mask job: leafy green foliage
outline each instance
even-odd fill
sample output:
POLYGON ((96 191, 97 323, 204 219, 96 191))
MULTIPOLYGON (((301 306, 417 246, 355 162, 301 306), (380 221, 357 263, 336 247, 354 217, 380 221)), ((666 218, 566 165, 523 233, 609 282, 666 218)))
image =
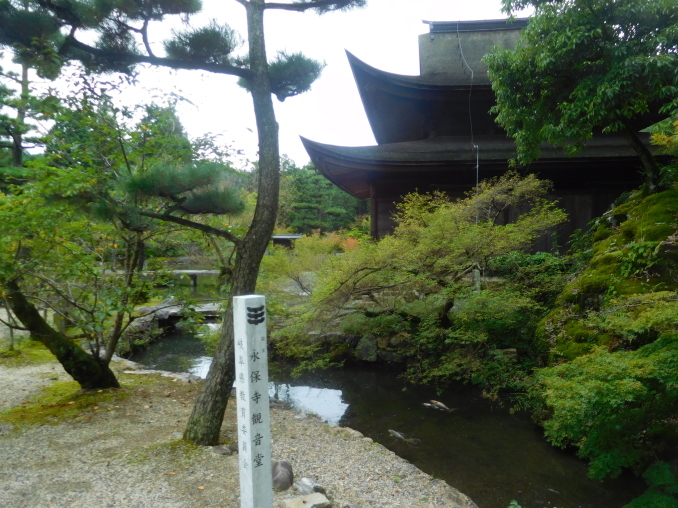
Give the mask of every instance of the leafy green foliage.
POLYGON ((117 231, 113 224, 94 221, 84 216, 66 201, 50 199, 50 193, 64 188, 90 187, 91 179, 75 173, 63 173, 43 165, 36 165, 28 175, 36 180, 25 184, 0 198, 0 212, 2 235, 0 243, 0 286, 11 280, 20 280, 23 294, 39 305, 69 320, 71 324, 92 346, 92 350, 99 352, 112 341, 117 341, 124 330, 133 320, 134 307, 150 297, 161 297, 166 290, 158 289, 158 283, 167 284, 168 276, 161 272, 148 277, 130 277, 112 272, 101 266, 108 261, 105 254, 123 244, 128 257, 125 261, 129 272, 136 269, 129 258, 139 235, 117 231), (117 316, 125 316, 124 326, 112 333, 112 326, 117 316))
POLYGON ((661 242, 654 242, 643 241, 639 242, 630 242, 626 245, 626 249, 621 257, 621 277, 627 277, 643 273, 652 268, 659 260, 659 250, 661 246, 661 242))
POLYGON ((488 385, 487 393, 493 396, 500 387, 515 387, 523 372, 537 364, 546 351, 545 345, 534 343, 534 327, 545 311, 538 300, 547 301, 553 298, 553 287, 565 269, 548 256, 529 257, 511 253, 524 248, 550 228, 564 220, 564 213, 540 198, 548 189, 548 185, 532 176, 523 178, 511 173, 501 178, 483 183, 464 199, 452 203, 441 193, 407 196, 396 215, 398 225, 393 234, 376 242, 348 238, 341 243, 345 254, 323 259, 308 290, 308 301, 296 304, 294 320, 288 320, 277 334, 278 350, 294 356, 327 360, 336 356, 340 349, 330 349, 326 356, 319 355, 319 342, 310 338, 340 329, 345 333, 376 336, 381 348, 410 358, 408 376, 415 381, 432 381, 442 384, 453 379, 462 379, 488 385), (515 274, 502 280, 486 279, 482 290, 478 294, 472 281, 473 270, 486 271, 494 264, 495 271, 515 274), (506 207, 519 205, 527 211, 512 224, 497 223, 506 207), (528 297, 519 293, 529 288, 528 297))
POLYGON ((678 483, 675 476, 667 463, 659 461, 652 464, 642 475, 649 487, 648 491, 628 504, 625 508, 674 508, 678 507, 678 499, 675 498, 678 494, 678 483))
POLYGON ((656 341, 637 350, 612 353, 603 349, 597 349, 568 363, 540 371, 536 376, 544 386, 544 401, 551 414, 544 424, 547 438, 555 445, 562 446, 573 444, 577 446, 579 455, 590 460, 590 475, 595 478, 618 475, 623 468, 635 466, 646 461, 659 450, 676 442, 678 436, 668 421, 678 408, 678 380, 676 376, 678 356, 678 336, 674 333, 666 333, 656 341))
POLYGON ((660 152, 674 157, 672 163, 661 166, 662 180, 662 184, 667 187, 678 182, 678 120, 672 122, 671 128, 664 131, 660 131, 652 133, 652 143, 660 147, 660 152))
MULTIPOLYGON (((105 365, 123 338, 130 344, 136 344, 156 332, 142 327, 135 331, 135 322, 144 315, 135 309, 150 298, 160 302, 176 291, 170 275, 157 263, 151 273, 142 272, 146 245, 165 243, 173 236, 189 234, 166 226, 171 213, 180 213, 179 219, 190 225, 197 224, 183 218, 186 214, 206 213, 213 214, 234 213, 244 208, 238 192, 220 180, 222 175, 234 172, 228 166, 215 162, 192 160, 191 146, 172 107, 148 106, 139 108, 140 117, 127 110, 117 108, 105 94, 98 97, 85 93, 57 111, 46 158, 37 159, 28 165, 24 184, 10 188, 0 201, 0 216, 3 220, 0 247, 0 285, 13 291, 7 298, 14 298, 19 282, 21 294, 42 308, 49 308, 72 327, 70 331, 85 339, 96 357, 105 365)), ((23 320, 24 327, 49 326, 23 320)))
MULTIPOLYGON (((637 138, 635 132, 642 127, 634 127, 631 120, 638 115, 650 112, 659 105, 661 112, 670 113, 678 108, 678 77, 674 71, 678 62, 678 16, 673 0, 617 0, 612 6, 608 0, 504 0, 504 10, 508 13, 531 5, 535 11, 515 50, 499 50, 485 57, 497 100, 497 121, 516 141, 519 162, 526 164, 538 157, 543 142, 565 147, 568 153, 574 154, 583 148, 583 142, 593 137, 595 131, 601 129, 605 132, 624 131, 626 135, 637 138)), ((658 183, 656 164, 646 157, 644 163, 648 178, 654 186, 658 183)))
POLYGON ((59 75, 64 61, 58 53, 58 45, 64 40, 60 32, 60 23, 50 15, 48 11, 39 6, 12 0, 1 0, 0 5, 0 45, 10 46, 13 50, 15 62, 26 65, 35 69, 40 77, 44 78, 53 79, 59 75))
POLYGON ((316 230, 323 232, 334 231, 347 227, 357 216, 366 212, 365 203, 352 197, 337 187, 317 172, 311 165, 301 168, 297 167, 290 160, 283 160, 283 170, 281 180, 281 193, 278 217, 278 224, 283 227, 287 227, 298 233, 309 235, 316 230))
POLYGON ((426 326, 419 326, 404 349, 411 356, 418 359, 418 364, 407 373, 411 380, 421 382, 432 382, 437 385, 444 385, 452 380, 468 381, 483 386, 485 396, 496 398, 500 389, 517 390, 521 388, 523 378, 548 352, 548 345, 534 340, 534 330, 539 319, 543 314, 543 309, 533 301, 509 290, 488 288, 478 293, 472 293, 466 298, 457 298, 454 303, 458 309, 453 308, 448 321, 430 318, 422 323, 426 326))
MULTIPOLYGON (((317 272, 337 254, 342 252, 343 239, 339 235, 333 234, 322 236, 318 233, 296 240, 292 250, 282 247, 269 247, 269 255, 263 258, 260 279, 257 286, 266 294, 268 299, 267 306, 269 312, 282 317, 287 317, 287 312, 303 303, 312 292, 317 272)), ((292 317, 296 314, 292 313, 288 317, 292 317)))
MULTIPOLYGON (((654 194, 633 193, 595 222, 587 238, 579 245, 590 259, 557 298, 555 307, 540 324, 539 335, 551 344, 551 360, 555 365, 539 370, 529 388, 527 397, 537 420, 544 425, 548 439, 558 446, 577 446, 579 455, 590 461, 590 475, 596 478, 616 476, 625 468, 642 469, 667 450, 673 449, 678 439, 673 418, 678 404, 678 379, 675 375, 678 358, 678 282, 675 271, 676 218, 678 214, 676 189, 670 189, 654 194)), ((650 468, 647 476, 650 490, 628 506, 675 506, 675 492, 669 489, 665 466, 657 465, 650 468)))
POLYGON ((72 107, 56 117, 47 152, 58 166, 74 166, 85 172, 90 172, 98 184, 75 192, 71 188, 68 195, 81 198, 101 217, 117 217, 137 229, 148 230, 150 222, 142 213, 163 210, 164 199, 166 213, 203 214, 239 214, 245 207, 238 190, 231 187, 225 176, 236 172, 227 165, 219 162, 203 160, 193 161, 192 145, 185 134, 173 106, 148 105, 141 108, 143 116, 138 123, 130 125, 133 112, 115 107, 107 96, 96 101, 86 96, 79 101, 72 101, 72 107), (102 171, 107 174, 107 178, 96 178, 102 171))
POLYGON ((15 63, 19 63, 18 72, 13 71, 11 65, 8 70, 0 68, 0 153, 5 151, 9 152, 5 162, 0 154, 0 167, 5 166, 15 169, 3 169, 1 173, 5 181, 10 182, 13 178, 22 176, 21 169, 26 157, 24 145, 29 143, 39 145, 43 143, 40 137, 36 135, 36 121, 47 119, 56 99, 48 93, 44 94, 34 94, 32 78, 34 69, 29 62, 15 57, 15 63))
POLYGON ((507 255, 494 258, 488 263, 488 271, 493 275, 503 278, 513 292, 533 300, 546 308, 550 308, 557 297, 563 289, 565 282, 563 276, 570 271, 568 259, 543 252, 530 254, 520 251, 514 251, 507 255))

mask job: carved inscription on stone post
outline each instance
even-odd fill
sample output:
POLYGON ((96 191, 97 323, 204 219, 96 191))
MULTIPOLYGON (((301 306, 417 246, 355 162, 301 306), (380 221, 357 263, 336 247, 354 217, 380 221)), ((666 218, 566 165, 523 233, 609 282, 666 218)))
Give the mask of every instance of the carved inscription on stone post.
POLYGON ((268 372, 265 297, 258 295, 233 297, 233 303, 236 375, 236 387, 240 473, 241 508, 271 508, 273 500, 271 464, 270 424, 268 385, 268 372))

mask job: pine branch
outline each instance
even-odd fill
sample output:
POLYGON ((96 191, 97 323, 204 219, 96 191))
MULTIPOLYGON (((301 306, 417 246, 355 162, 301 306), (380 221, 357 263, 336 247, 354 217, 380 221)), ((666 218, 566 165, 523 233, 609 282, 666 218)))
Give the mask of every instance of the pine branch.
POLYGON ((150 43, 148 37, 148 30, 149 20, 150 19, 146 18, 142 27, 141 32, 143 43, 149 56, 155 58, 156 58, 151 48, 150 43))
POLYGON ((120 26, 127 30, 131 31, 140 35, 142 38, 143 43, 148 55, 151 57, 156 57, 151 48, 150 43, 148 37, 148 31, 149 19, 145 16, 142 28, 137 28, 121 21, 117 20, 115 22, 120 26))
POLYGON ((165 214, 160 214, 147 211, 139 211, 140 215, 174 223, 195 229, 224 238, 232 242, 237 246, 241 243, 241 239, 229 232, 225 230, 218 229, 208 225, 203 224, 179 217, 165 214))
POLYGON ((76 29, 83 26, 83 24, 79 17, 70 9, 61 5, 56 4, 50 0, 37 0, 38 5, 53 12, 61 19, 67 22, 72 28, 72 32, 76 29))
POLYGON ((0 77, 2 77, 10 80, 13 81, 18 84, 21 84, 21 79, 15 76, 14 73, 8 73, 0 71, 0 77))
POLYGON ((70 47, 81 50, 99 58, 124 64, 136 64, 143 63, 175 69, 198 70, 202 70, 219 74, 224 74, 237 76, 246 79, 252 79, 252 72, 248 69, 242 68, 227 64, 210 64, 205 62, 201 62, 186 60, 178 60, 167 58, 109 51, 104 50, 90 46, 76 39, 73 35, 69 35, 59 53, 63 53, 70 47))

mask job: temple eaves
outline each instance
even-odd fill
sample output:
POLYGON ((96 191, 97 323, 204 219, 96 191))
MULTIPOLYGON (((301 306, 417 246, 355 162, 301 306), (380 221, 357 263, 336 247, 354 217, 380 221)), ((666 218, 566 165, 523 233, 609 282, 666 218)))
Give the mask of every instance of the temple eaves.
MULTIPOLYGON (((481 178, 496 176, 509 169, 508 161, 516 156, 515 145, 512 139, 493 136, 481 136, 473 138, 473 144, 470 137, 444 137, 425 140, 368 146, 348 147, 320 143, 302 137, 302 142, 319 172, 343 190, 360 199, 371 198, 371 186, 376 182, 392 179, 418 181, 436 181, 444 174, 444 178, 472 184, 475 179, 476 154, 483 160, 481 178), (480 148, 477 153, 473 147, 474 143, 480 148)), ((545 178, 561 181, 578 179, 584 181, 592 176, 581 172, 590 172, 592 163, 601 169, 608 167, 612 170, 619 164, 628 164, 628 160, 635 158, 635 153, 622 135, 609 135, 588 141, 584 149, 575 157, 568 156, 563 149, 544 144, 539 160, 530 165, 530 172, 538 172, 545 178)))

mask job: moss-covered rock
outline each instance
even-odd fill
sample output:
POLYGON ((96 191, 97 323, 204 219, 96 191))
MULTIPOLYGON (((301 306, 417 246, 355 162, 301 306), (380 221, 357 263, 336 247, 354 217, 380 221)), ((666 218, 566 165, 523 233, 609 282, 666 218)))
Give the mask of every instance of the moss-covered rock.
POLYGON ((656 194, 644 195, 640 192, 633 193, 627 201, 611 210, 599 221, 591 235, 590 261, 566 287, 557 299, 555 307, 541 322, 537 331, 542 338, 549 340, 552 346, 551 362, 569 360, 589 352, 594 345, 603 345, 613 349, 634 349, 640 345, 639 337, 657 336, 647 328, 641 334, 631 323, 634 319, 640 319, 639 307, 652 305, 652 294, 660 295, 657 301, 671 301, 671 296, 678 289, 678 188, 674 188, 656 194), (624 300, 644 294, 642 302, 625 305, 624 300), (627 317, 625 326, 614 327, 611 323, 623 315, 627 317))
POLYGON ((373 362, 377 361, 378 346, 377 339, 374 335, 366 334, 360 340, 355 350, 355 356, 360 360, 366 361, 373 362))

